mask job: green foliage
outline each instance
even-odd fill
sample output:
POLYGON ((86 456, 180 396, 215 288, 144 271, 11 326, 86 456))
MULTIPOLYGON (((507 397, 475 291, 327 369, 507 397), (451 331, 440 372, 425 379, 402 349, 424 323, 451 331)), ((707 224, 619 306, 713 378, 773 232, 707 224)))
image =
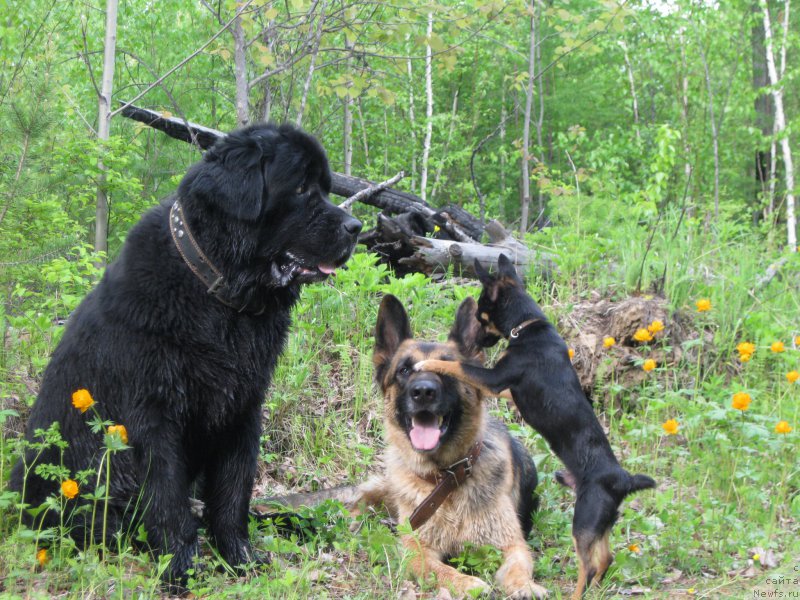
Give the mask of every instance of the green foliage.
MULTIPOLYGON (((336 170, 343 170, 343 106, 349 100, 353 116, 353 174, 379 181, 405 169, 400 187, 419 193, 425 119, 425 50, 433 48, 433 130, 427 191, 432 205, 453 203, 512 225, 519 215, 522 138, 531 15, 538 19, 530 172, 534 185, 533 214, 552 225, 524 238, 530 246, 554 255, 558 268, 550 279, 531 277, 530 287, 551 317, 568 317, 573 305, 597 294, 614 299, 635 292, 665 295, 680 324, 696 334, 682 341, 677 364, 661 365, 639 386, 612 381, 599 387, 597 408, 625 465, 655 475, 661 486, 628 505, 612 537, 616 558, 608 586, 651 588, 651 598, 689 587, 737 595, 726 579, 761 567, 748 550, 757 547, 796 557, 800 508, 796 459, 800 388, 784 376, 798 367, 798 257, 785 255, 780 160, 774 211, 754 175, 754 153, 768 150, 772 129, 754 103, 765 91, 753 88, 760 16, 747 1, 718 3, 582 0, 549 5, 482 0, 460 3, 326 4, 326 20, 302 121, 321 140, 336 170), (703 54, 708 63, 720 144, 720 212, 713 215, 714 170, 703 54), (754 400, 746 413, 731 408, 731 396, 746 390, 754 400), (744 340, 758 347, 749 362, 741 362, 735 347, 744 340), (667 436, 660 425, 670 417, 679 420, 679 435, 667 436), (698 298, 710 298, 712 311, 695 313, 698 298), (777 276, 764 284, 763 274, 781 258, 777 276), (774 432, 779 419, 796 429, 785 436, 774 432), (630 74, 638 102, 638 123, 634 123, 630 74), (426 37, 427 10, 434 12, 433 35, 426 37), (675 568, 683 573, 675 585, 663 583, 675 568), (787 345, 783 354, 769 350, 778 339, 787 345), (470 167, 485 198, 477 199, 470 167)), ((104 190, 110 198, 110 258, 140 214, 173 190, 198 152, 142 125, 114 117, 110 141, 95 141, 96 85, 102 66, 103 5, 7 0, 0 25, 0 319, 0 555, 0 575, 8 592, 28 597, 155 596, 167 561, 131 550, 142 532, 120 537, 115 548, 77 549, 66 534, 69 524, 49 531, 20 527, 21 504, 5 487, 10 465, 26 448, 64 447, 57 426, 32 446, 18 438, 41 375, 71 313, 101 275, 93 245, 96 192, 105 164, 104 190), (50 562, 40 567, 34 556, 46 541, 50 562)), ((308 286, 294 313, 294 327, 266 402, 261 454, 266 481, 301 490, 363 480, 374 468, 382 447, 381 401, 372 384, 372 337, 381 295, 393 292, 406 303, 417 335, 444 340, 456 305, 479 288, 458 284, 434 284, 419 274, 397 279, 371 254, 357 253, 331 284, 308 286)), ((327 505, 301 512, 296 523, 309 539, 281 537, 272 526, 252 526, 255 545, 275 559, 248 579, 236 579, 206 545, 191 588, 195 594, 234 597, 394 597, 408 573, 394 534, 374 517, 359 517, 356 533, 338 505, 327 505)), ((246 74, 249 79, 274 71, 249 90, 251 117, 293 121, 298 117, 320 3, 255 1, 241 17, 247 39, 246 74)), ((130 2, 120 7, 114 100, 131 98, 209 39, 236 11, 239 3, 159 2, 158 7, 130 2)), ((144 96, 139 103, 225 131, 236 125, 233 39, 227 32, 144 96)), ((532 451, 543 477, 532 543, 538 576, 556 595, 577 572, 569 535, 571 494, 551 481, 557 463, 539 436, 520 423, 512 406, 493 402, 490 407, 532 451)), ((114 453, 128 451, 120 436, 106 434, 109 423, 87 417, 98 436, 99 469, 71 474, 60 464, 39 469, 53 480, 75 479, 102 512, 114 453)), ((795 144, 800 95, 789 93, 797 79, 797 10, 790 15, 785 82, 789 140, 795 144)), ((456 564, 490 580, 498 562, 495 550, 474 549, 456 558, 456 564)), ((53 496, 45 507, 63 514, 64 496, 53 496)), ((776 6, 771 3, 777 39, 782 35, 776 6)), ((374 213, 356 206, 366 224, 374 213)))

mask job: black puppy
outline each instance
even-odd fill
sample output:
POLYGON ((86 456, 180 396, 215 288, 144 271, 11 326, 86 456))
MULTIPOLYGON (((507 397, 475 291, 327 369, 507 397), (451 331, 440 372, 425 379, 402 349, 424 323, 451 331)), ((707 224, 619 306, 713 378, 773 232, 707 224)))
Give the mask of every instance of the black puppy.
POLYGON ((491 276, 476 260, 475 269, 483 285, 476 316, 485 331, 481 342, 487 347, 493 345, 502 337, 508 339, 508 349, 492 369, 461 362, 429 360, 418 363, 417 368, 451 376, 481 387, 495 395, 511 396, 525 421, 543 435, 570 472, 557 474, 558 481, 573 488, 577 495, 573 523, 573 538, 579 561, 579 576, 573 598, 578 599, 590 583, 600 581, 613 559, 608 540, 610 531, 618 516, 618 507, 625 496, 635 491, 655 487, 655 481, 646 475, 631 475, 619 465, 600 424, 584 394, 568 354, 567 346, 537 304, 528 294, 513 265, 505 255, 500 255, 498 276, 491 276))
MULTIPOLYGON (((165 579, 180 584, 198 551, 197 522, 190 510, 190 487, 200 480, 208 530, 222 557, 233 566, 253 561, 248 534, 248 508, 255 475, 261 429, 261 406, 290 324, 290 310, 298 299, 300 283, 323 280, 350 257, 362 223, 328 201, 332 178, 324 150, 316 140, 295 127, 260 124, 239 130, 218 141, 187 173, 174 196, 147 213, 129 233, 119 258, 109 265, 102 280, 74 312, 48 366, 27 426, 27 440, 37 441, 36 431, 57 423, 68 445, 61 456, 57 448, 29 452, 14 466, 10 487, 24 492, 24 501, 35 508, 57 491, 60 483, 40 476, 37 465, 64 464, 72 478, 79 470, 99 470, 104 438, 86 424, 93 412, 80 413, 69 401, 78 388, 90 391, 101 418, 126 426, 131 449, 115 453, 111 465, 106 542, 115 531, 134 529, 141 518, 146 528, 148 544, 157 552, 173 554, 165 579)), ((67 501, 73 537, 83 542, 104 530, 97 521, 104 510, 76 510, 97 479, 93 474, 76 499, 67 501)), ((58 525, 59 516, 48 510, 34 519, 36 527, 58 525)))

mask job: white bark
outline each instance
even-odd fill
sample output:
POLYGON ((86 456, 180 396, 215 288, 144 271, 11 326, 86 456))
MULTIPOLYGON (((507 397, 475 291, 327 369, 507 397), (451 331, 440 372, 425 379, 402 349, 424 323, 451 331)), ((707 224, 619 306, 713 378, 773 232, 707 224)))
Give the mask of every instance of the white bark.
POLYGON ((709 67, 707 57, 700 41, 698 39, 698 45, 703 65, 708 98, 709 117, 711 126, 712 141, 714 164, 714 195, 715 219, 719 218, 719 198, 720 176, 719 139, 717 122, 715 116, 714 96, 712 86, 709 67))
MULTIPOLYGON (((426 131, 423 146, 420 187, 420 196, 424 202, 427 200, 427 192, 428 166, 432 133, 433 102, 432 79, 432 50, 429 41, 426 45, 426 59, 425 66, 426 88, 426 131)), ((427 39, 430 40, 432 35, 433 17, 432 13, 428 13, 427 39)))
POLYGON ((416 183, 417 157, 417 144, 416 125, 414 108, 415 104, 414 97, 414 85, 411 60, 409 58, 407 62, 407 67, 409 79, 409 117, 412 145, 411 168, 411 176, 410 189, 414 193, 416 183))
MULTIPOLYGON (((775 120, 776 134, 781 137, 780 142, 783 156, 785 176, 786 196, 787 242, 791 252, 797 252, 796 224, 794 191, 794 182, 793 163, 789 139, 786 129, 786 122, 783 101, 783 88, 779 85, 780 81, 776 67, 773 49, 773 37, 769 10, 765 0, 760 0, 763 15, 767 64, 775 110, 775 120)), ((790 8, 790 0, 785 0, 785 24, 788 28, 788 15, 790 8)))
POLYGON ((320 45, 325 17, 326 2, 322 1, 317 19, 317 26, 314 39, 313 48, 311 52, 308 73, 304 85, 300 105, 296 119, 296 123, 298 127, 302 125, 302 121, 315 68, 315 65, 320 45))
POLYGON ((637 140, 641 140, 639 125, 639 115, 638 102, 633 71, 627 47, 624 41, 620 40, 619 44, 623 51, 623 55, 629 82, 631 92, 634 127, 637 140))
MULTIPOLYGON (((343 145, 344 163, 343 168, 344 174, 350 176, 352 169, 352 164, 353 146, 352 135, 353 123, 351 90, 352 82, 348 81, 346 85, 347 89, 347 93, 344 99, 343 130, 343 145)), ((345 41, 345 47, 348 53, 352 50, 352 44, 346 36, 345 41)), ((349 77, 351 71, 351 62, 348 57, 347 64, 347 72, 349 77)))
POLYGON ((448 131, 448 135, 442 153, 442 158, 437 166, 433 186, 431 192, 431 202, 435 198, 444 164, 444 159, 447 155, 454 131, 457 113, 459 90, 456 88, 453 98, 450 123, 448 131))
POLYGON ((250 122, 249 107, 249 94, 248 81, 246 69, 246 41, 239 8, 232 27, 232 34, 234 41, 234 57, 235 89, 236 93, 235 102, 238 126, 245 126, 250 122))
MULTIPOLYGON (((530 126, 535 78, 536 28, 535 17, 532 13, 530 25, 529 54, 528 76, 526 92, 526 104, 524 113, 522 159, 521 161, 522 189, 520 235, 524 236, 527 231, 530 201, 531 197, 530 188, 529 158, 530 154, 530 126)), ((530 5, 533 12, 535 10, 535 4, 533 0, 530 5)))
MULTIPOLYGON (((110 132, 111 104, 111 98, 113 91, 113 81, 115 60, 117 29, 117 12, 118 4, 117 0, 107 0, 106 9, 106 24, 104 48, 104 58, 101 88, 98 100, 98 127, 97 132, 99 140, 108 140, 110 132)), ((108 200, 105 190, 106 177, 105 173, 106 169, 101 160, 97 162, 100 170, 96 199, 95 234, 95 251, 107 253, 108 247, 108 223, 109 215, 108 200)), ((100 263, 105 265, 105 258, 100 263)))
MULTIPOLYGON (((690 191, 689 182, 692 175, 691 154, 692 151, 689 139, 689 89, 688 70, 686 56, 685 39, 683 32, 679 32, 680 49, 681 57, 681 94, 682 128, 682 137, 684 156, 684 175, 686 182, 687 189, 690 191)), ((692 203, 688 200, 691 198, 691 192, 687 191, 687 205, 691 207, 692 203)))

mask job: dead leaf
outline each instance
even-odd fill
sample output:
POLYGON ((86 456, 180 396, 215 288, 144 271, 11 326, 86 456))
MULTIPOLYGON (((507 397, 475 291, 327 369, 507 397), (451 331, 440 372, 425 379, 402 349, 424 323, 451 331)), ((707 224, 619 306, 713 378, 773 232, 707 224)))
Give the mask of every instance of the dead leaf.
POLYGON ((397 600, 416 600, 417 596, 413 583, 409 581, 403 581, 398 590, 397 596, 397 600))
POLYGON ((670 585, 674 584, 680 580, 682 576, 682 571, 678 569, 673 569, 668 576, 662 579, 661 583, 665 585, 670 585))

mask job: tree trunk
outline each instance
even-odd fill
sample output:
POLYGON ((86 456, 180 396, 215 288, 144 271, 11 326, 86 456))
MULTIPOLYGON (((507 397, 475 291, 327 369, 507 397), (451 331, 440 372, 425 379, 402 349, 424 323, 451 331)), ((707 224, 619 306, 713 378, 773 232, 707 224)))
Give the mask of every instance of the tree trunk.
POLYGON ((715 115, 714 97, 709 66, 706 54, 702 46, 702 42, 698 38, 698 46, 703 66, 708 98, 709 117, 711 128, 712 141, 714 165, 714 212, 715 220, 719 219, 719 198, 720 176, 719 141, 718 127, 715 115))
POLYGON ((351 175, 352 171, 353 139, 352 141, 353 129, 353 121, 351 92, 352 82, 348 79, 351 75, 351 65, 350 54, 352 50, 352 43, 346 35, 345 37, 345 48, 348 55, 346 66, 348 80, 346 84, 347 93, 344 99, 343 128, 343 156, 344 162, 343 169, 345 175, 351 175))
POLYGON ((317 26, 315 34, 313 48, 311 51, 308 73, 304 85, 300 105, 296 119, 297 126, 301 127, 308 96, 313 77, 317 55, 319 50, 325 18, 326 1, 322 1, 320 6, 319 13, 317 17, 317 26))
MULTIPOLYGON (((454 131, 458 105, 459 88, 457 88, 454 93, 451 114, 450 125, 448 131, 448 135, 442 152, 442 156, 437 167, 431 192, 431 202, 435 199, 436 193, 440 179, 444 164, 444 159, 447 155, 454 131)), ((480 217, 483 222, 485 216, 482 210, 480 217)))
MULTIPOLYGON (((113 91, 113 81, 115 61, 117 21, 117 12, 118 4, 117 0, 107 0, 106 11, 106 24, 104 50, 104 62, 100 95, 98 99, 98 140, 105 141, 109 139, 110 129, 111 98, 113 91)), ((97 163, 100 173, 98 183, 96 201, 95 232, 95 251, 103 254, 103 258, 99 259, 99 266, 105 266, 108 243, 108 229, 109 213, 108 200, 105 189, 106 182, 105 167, 101 160, 97 163)))
MULTIPOLYGON (((767 65, 770 80, 775 111, 776 132, 780 139, 783 157, 785 175, 786 197, 787 242, 790 252, 797 252, 797 247, 794 193, 794 184, 793 162, 789 140, 786 130, 786 122, 783 101, 783 88, 779 86, 780 81, 776 68, 773 49, 773 39, 769 9, 765 0, 760 0, 763 16, 767 65)), ((790 0, 785 0, 785 23, 788 28, 788 15, 790 8, 790 0)))
POLYGON ((411 59, 408 59, 407 66, 409 81, 409 119, 412 145, 410 190, 414 192, 416 186, 417 156, 417 144, 416 125, 414 108, 415 104, 414 97, 414 85, 411 59))
POLYGON ((528 225, 530 198, 531 200, 530 185, 529 158, 530 154, 530 125, 535 77, 536 30, 535 9, 535 2, 532 0, 530 5, 532 14, 530 24, 529 55, 528 76, 526 94, 526 104, 524 113, 522 158, 521 163, 522 189, 520 235, 524 236, 527 231, 528 225))
MULTIPOLYGON (((246 69, 246 42, 245 35, 241 21, 241 15, 237 14, 234 21, 231 31, 234 41, 234 63, 236 96, 235 101, 238 127, 244 126, 250 123, 249 108, 249 96, 248 81, 246 69)), ((237 7, 237 13, 241 10, 241 3, 237 7)))
POLYGON ((632 110, 633 114, 634 128, 637 140, 641 140, 639 125, 639 113, 638 102, 633 71, 627 47, 624 41, 620 40, 619 44, 623 51, 623 55, 629 82, 632 99, 632 110))
MULTIPOLYGON (((543 127, 545 110, 544 103, 544 73, 540 73, 537 79, 537 87, 539 106, 538 116, 536 122, 536 136, 539 153, 539 159, 542 166, 544 166, 545 162, 543 139, 543 127)), ((541 187, 537 187, 537 194, 539 215, 544 215, 544 194, 541 187)), ((541 70, 542 58, 541 42, 536 44, 536 62, 541 70)), ((537 39, 541 39, 541 22, 542 14, 540 10, 538 18, 534 12, 536 21, 537 39)))
MULTIPOLYGON (((770 94, 762 92, 768 85, 768 77, 764 44, 764 36, 763 19, 759 22, 754 18, 751 31, 752 63, 752 83, 755 94, 754 106, 755 110, 755 125, 760 131, 765 141, 774 135, 774 119, 771 98, 770 94)), ((753 177, 756 185, 756 197, 760 192, 763 196, 765 218, 772 213, 774 204, 774 171, 772 167, 776 159, 775 145, 773 141, 770 148, 768 158, 766 150, 762 147, 756 148, 753 177)), ((757 1, 752 3, 752 12, 754 16, 760 16, 760 9, 757 1)))
POLYGON ((420 186, 420 196, 425 202, 427 198, 428 165, 432 133, 433 107, 432 72, 432 50, 430 44, 430 39, 432 35, 433 17, 432 13, 428 13, 427 39, 426 50, 425 75, 426 81, 426 130, 423 147, 423 151, 420 186))

